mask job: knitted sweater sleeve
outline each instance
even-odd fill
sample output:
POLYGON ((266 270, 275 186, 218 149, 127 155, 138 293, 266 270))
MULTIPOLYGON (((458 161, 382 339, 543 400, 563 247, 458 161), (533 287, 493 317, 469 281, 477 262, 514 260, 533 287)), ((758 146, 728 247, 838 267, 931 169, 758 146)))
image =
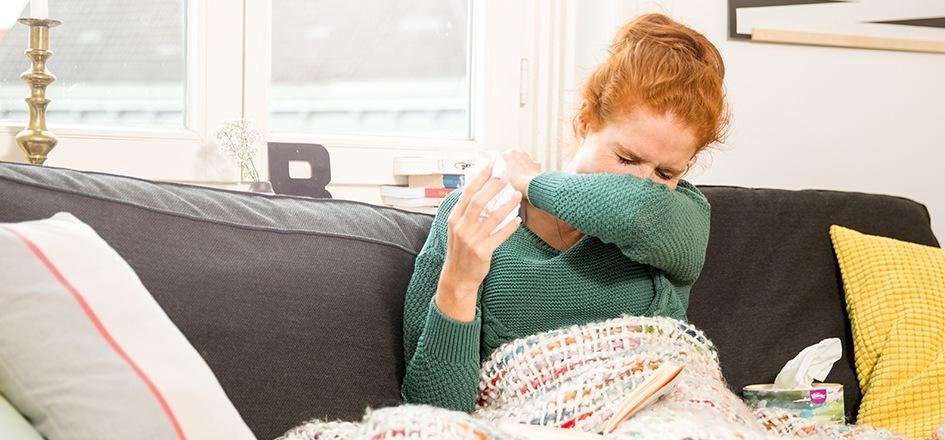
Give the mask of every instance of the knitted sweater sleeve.
POLYGON ((630 259, 653 267, 665 273, 666 277, 677 287, 690 286, 698 278, 704 263, 709 234, 710 206, 704 195, 691 183, 681 180, 675 191, 664 185, 629 174, 602 173, 578 174, 559 172, 546 172, 537 176, 530 182, 527 190, 530 203, 548 212, 588 235, 599 238, 602 242, 615 244, 630 259))
POLYGON ((458 189, 446 198, 439 209, 427 240, 416 259, 413 275, 408 285, 404 307, 404 339, 406 366, 406 373, 401 391, 403 400, 408 403, 427 404, 443 408, 469 412, 473 409, 478 394, 480 359, 481 316, 478 297, 475 320, 468 322, 459 322, 444 315, 436 305, 434 299, 446 252, 446 221, 460 194, 458 189))

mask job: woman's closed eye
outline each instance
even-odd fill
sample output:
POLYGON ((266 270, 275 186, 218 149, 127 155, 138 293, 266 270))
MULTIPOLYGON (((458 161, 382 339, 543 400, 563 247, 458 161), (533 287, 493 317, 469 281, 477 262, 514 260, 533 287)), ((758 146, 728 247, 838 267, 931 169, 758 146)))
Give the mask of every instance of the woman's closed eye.
POLYGON ((629 159, 627 159, 621 156, 617 156, 619 161, 623 164, 627 165, 631 165, 636 164, 636 161, 629 159))
MULTIPOLYGON (((619 162, 625 165, 636 165, 638 162, 634 160, 625 158, 617 155, 619 162)), ((657 170, 657 175, 661 178, 667 180, 672 180, 673 176, 663 171, 657 170)))

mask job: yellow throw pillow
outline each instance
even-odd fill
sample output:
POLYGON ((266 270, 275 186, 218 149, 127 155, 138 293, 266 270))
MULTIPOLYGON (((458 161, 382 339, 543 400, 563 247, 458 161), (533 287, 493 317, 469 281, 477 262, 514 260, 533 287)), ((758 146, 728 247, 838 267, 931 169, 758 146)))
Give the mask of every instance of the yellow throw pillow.
POLYGON ((856 369, 863 397, 856 422, 883 427, 913 438, 927 438, 945 419, 945 250, 884 237, 868 235, 833 224, 830 234, 842 275, 848 313, 852 326, 856 369))

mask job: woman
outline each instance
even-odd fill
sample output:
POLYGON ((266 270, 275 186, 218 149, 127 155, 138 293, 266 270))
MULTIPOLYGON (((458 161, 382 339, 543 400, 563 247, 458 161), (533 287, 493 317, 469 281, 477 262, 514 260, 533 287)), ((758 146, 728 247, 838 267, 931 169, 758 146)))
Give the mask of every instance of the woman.
POLYGON ((571 125, 580 145, 564 172, 543 172, 524 152, 505 152, 508 180, 491 178, 491 166, 442 203, 427 241, 419 254, 405 300, 404 335, 407 369, 402 391, 404 401, 470 412, 477 401, 480 362, 504 342, 559 327, 607 319, 626 314, 646 316, 663 315, 685 320, 690 290, 703 266, 709 231, 710 204, 696 187, 682 179, 700 151, 720 139, 726 120, 723 83, 724 65, 718 50, 702 35, 660 14, 649 14, 629 22, 618 33, 611 46, 609 58, 591 74, 582 90, 583 101, 571 125), (483 206, 508 183, 516 189, 516 197, 480 221, 483 206), (518 218, 492 236, 488 234, 522 201, 518 218))

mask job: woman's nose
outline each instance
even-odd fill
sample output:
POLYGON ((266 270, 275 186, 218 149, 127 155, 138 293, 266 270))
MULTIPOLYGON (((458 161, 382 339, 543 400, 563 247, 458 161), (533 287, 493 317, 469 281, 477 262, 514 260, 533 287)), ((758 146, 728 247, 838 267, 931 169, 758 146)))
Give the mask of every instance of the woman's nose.
POLYGON ((638 166, 635 173, 639 178, 646 179, 652 179, 653 175, 654 175, 655 171, 652 167, 646 166, 638 166))

